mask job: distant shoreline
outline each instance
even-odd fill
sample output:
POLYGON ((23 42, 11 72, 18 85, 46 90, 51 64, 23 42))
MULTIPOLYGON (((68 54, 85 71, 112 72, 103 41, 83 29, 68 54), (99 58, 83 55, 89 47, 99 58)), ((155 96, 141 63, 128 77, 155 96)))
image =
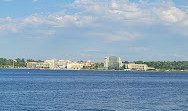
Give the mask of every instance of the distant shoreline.
MULTIPOLYGON (((169 73, 167 72, 178 73, 188 73, 188 71, 135 71, 131 70, 133 71, 129 70, 131 71, 119 70, 98 70, 94 69, 96 70, 80 69, 82 70, 62 70, 65 71, 116 71, 129 72, 165 72, 169 73)), ((63 69, 36 69, 22 68, 0 68, 1 69, 14 69, 27 70, 58 70, 56 71, 61 70, 63 69)))

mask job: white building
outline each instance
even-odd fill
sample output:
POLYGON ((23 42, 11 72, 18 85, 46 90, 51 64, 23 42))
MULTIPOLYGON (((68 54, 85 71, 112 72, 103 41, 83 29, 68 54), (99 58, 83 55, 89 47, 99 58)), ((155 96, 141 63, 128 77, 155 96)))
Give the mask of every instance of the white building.
POLYGON ((152 67, 148 67, 147 64, 141 64, 129 63, 130 64, 125 64, 125 69, 138 70, 144 70, 145 71, 149 69, 155 69, 152 67))
POLYGON ((56 67, 56 60, 54 59, 50 60, 47 60, 43 62, 46 63, 50 64, 49 65, 49 69, 55 69, 56 67))
POLYGON ((71 61, 67 60, 58 60, 60 61, 56 61, 56 68, 59 69, 66 69, 67 68, 67 64, 73 63, 71 61))
POLYGON ((67 70, 79 70, 83 68, 83 64, 75 63, 69 63, 71 64, 67 64, 67 70))

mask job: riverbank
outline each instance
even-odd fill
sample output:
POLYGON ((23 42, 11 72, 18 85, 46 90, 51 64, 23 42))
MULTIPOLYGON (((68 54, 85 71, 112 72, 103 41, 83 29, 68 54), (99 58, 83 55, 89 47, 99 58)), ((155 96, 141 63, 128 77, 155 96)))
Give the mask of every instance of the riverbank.
MULTIPOLYGON (((154 70, 150 71, 136 70, 128 70, 130 71, 124 70, 111 70, 97 69, 81 69, 79 70, 74 70, 77 71, 120 71, 125 72, 123 71, 132 72, 170 72, 174 73, 172 72, 177 73, 188 73, 188 70, 154 70)), ((21 67, 23 68, 0 68, 1 69, 19 69, 23 70, 21 69, 26 70, 26 69, 29 70, 62 70, 69 71, 71 70, 61 69, 35 69, 25 68, 21 67)))

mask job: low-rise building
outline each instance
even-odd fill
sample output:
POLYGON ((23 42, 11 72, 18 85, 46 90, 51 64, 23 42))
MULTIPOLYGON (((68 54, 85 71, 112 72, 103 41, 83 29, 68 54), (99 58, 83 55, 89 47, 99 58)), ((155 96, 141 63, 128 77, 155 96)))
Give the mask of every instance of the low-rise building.
POLYGON ((48 69, 49 68, 49 64, 44 62, 28 62, 27 64, 27 68, 36 69, 48 69))
POLYGON ((55 69, 56 67, 56 63, 55 65, 56 60, 54 59, 50 60, 47 60, 43 62, 46 63, 50 64, 49 65, 50 70, 51 69, 55 69))
POLYGON ((146 66, 148 65, 146 64, 141 64, 129 63, 130 64, 125 64, 125 69, 138 70, 144 70, 145 71, 149 69, 155 69, 151 67, 146 66))
POLYGON ((48 63, 42 62, 37 62, 36 67, 38 69, 49 69, 50 65, 48 63))
POLYGON ((89 67, 93 65, 93 64, 89 59, 84 65, 84 66, 89 67))
POLYGON ((56 66, 56 69, 63 69, 63 70, 67 68, 67 64, 71 63, 71 61, 67 60, 60 60, 55 62, 56 66))
POLYGON ((37 62, 28 62, 27 64, 27 68, 31 68, 32 69, 36 68, 36 66, 37 62))
POLYGON ((71 64, 67 64, 67 70, 79 70, 83 68, 83 64, 75 63, 69 63, 71 64))

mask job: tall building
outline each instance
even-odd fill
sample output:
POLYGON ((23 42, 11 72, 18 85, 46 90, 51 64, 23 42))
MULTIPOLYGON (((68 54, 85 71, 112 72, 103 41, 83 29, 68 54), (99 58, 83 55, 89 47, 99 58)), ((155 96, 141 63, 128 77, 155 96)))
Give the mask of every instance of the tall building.
POLYGON ((114 69, 118 67, 119 69, 122 65, 122 62, 120 57, 112 56, 110 57, 106 57, 104 63, 104 68, 106 69, 110 68, 114 69))

